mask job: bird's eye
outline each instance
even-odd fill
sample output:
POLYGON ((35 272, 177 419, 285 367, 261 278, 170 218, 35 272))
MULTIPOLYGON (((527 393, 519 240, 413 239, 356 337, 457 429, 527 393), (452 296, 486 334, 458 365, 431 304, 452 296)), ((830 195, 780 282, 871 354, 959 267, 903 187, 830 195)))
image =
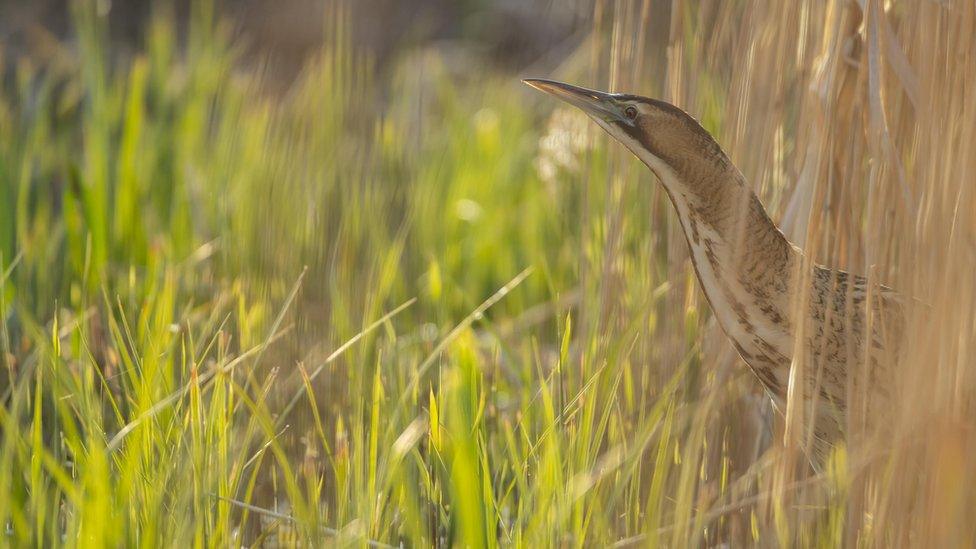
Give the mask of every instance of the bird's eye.
POLYGON ((625 116, 629 119, 632 120, 636 119, 638 113, 637 109, 633 106, 628 106, 624 111, 625 116))

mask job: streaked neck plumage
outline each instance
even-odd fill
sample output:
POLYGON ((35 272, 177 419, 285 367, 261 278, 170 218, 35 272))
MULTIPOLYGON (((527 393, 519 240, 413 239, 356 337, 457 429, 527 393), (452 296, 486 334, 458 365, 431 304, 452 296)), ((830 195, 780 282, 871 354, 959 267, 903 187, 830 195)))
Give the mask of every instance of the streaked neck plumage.
POLYGON ((873 290, 867 278, 817 265, 808 265, 799 249, 790 244, 769 218, 756 195, 710 134, 683 110, 667 102, 628 94, 612 94, 549 80, 532 79, 525 82, 582 110, 595 122, 632 151, 660 178, 675 208, 702 288, 721 327, 776 402, 782 404, 788 395, 814 415, 813 429, 804 437, 822 464, 833 444, 844 432, 848 396, 865 386, 885 400, 883 364, 890 364, 898 354, 898 338, 903 326, 902 302, 894 292, 883 287, 873 290), (792 368, 795 353, 804 353, 797 364, 812 363, 816 368, 792 368), (863 362, 866 368, 848 367, 863 362))
POLYGON ((767 364, 769 368, 755 368, 760 377, 775 393, 785 389, 788 370, 776 367, 789 365, 793 347, 791 312, 795 270, 801 261, 799 250, 789 242, 770 219, 761 203, 742 175, 713 140, 702 130, 701 145, 693 150, 651 152, 643 143, 625 143, 657 176, 664 186, 674 206, 689 246, 696 273, 720 325, 746 360, 755 365, 767 364))

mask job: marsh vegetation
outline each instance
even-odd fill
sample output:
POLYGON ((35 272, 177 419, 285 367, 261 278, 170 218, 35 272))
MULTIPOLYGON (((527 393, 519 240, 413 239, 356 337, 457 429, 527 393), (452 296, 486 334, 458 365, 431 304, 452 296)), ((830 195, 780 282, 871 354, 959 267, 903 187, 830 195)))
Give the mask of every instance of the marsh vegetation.
POLYGON ((159 8, 133 52, 118 52, 107 39, 102 1, 73 1, 71 41, 53 41, 40 59, 5 59, 0 119, 0 544, 20 546, 218 546, 269 543, 430 546, 711 546, 728 540, 738 546, 971 546, 976 540, 976 185, 976 6, 971 2, 594 1, 584 36, 518 73, 461 58, 449 48, 414 48, 379 65, 347 33, 351 2, 328 3, 321 46, 284 91, 243 50, 209 0, 194 1, 187 26, 177 33, 172 12, 159 8), (911 305, 888 434, 882 441, 836 450, 824 471, 811 473, 790 434, 802 426, 802 413, 776 414, 711 317, 665 193, 642 165, 577 114, 534 94, 518 82, 524 76, 543 76, 671 100, 697 117, 727 150, 786 234, 818 262, 847 269, 899 290, 911 305))

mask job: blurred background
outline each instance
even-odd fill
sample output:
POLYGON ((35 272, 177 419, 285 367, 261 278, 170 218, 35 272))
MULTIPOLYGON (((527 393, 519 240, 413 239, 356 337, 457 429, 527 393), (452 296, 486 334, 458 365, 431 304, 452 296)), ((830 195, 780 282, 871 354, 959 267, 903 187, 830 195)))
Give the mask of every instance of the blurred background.
MULTIPOLYGON (((356 48, 373 56, 381 68, 398 59, 404 50, 434 46, 461 50, 494 69, 517 70, 528 66, 542 58, 562 58, 582 40, 592 14, 592 2, 579 0, 555 3, 550 1, 415 0, 404 2, 389 0, 369 0, 350 3, 347 32, 356 48)), ((266 60, 284 87, 293 80, 303 65, 324 44, 327 3, 321 0, 285 0, 278 2, 255 0, 227 0, 215 6, 235 37, 246 43, 249 55, 266 60)), ((4 0, 1 5, 5 16, 0 28, 6 48, 15 55, 30 54, 45 33, 62 40, 70 37, 72 25, 68 0, 42 0, 35 2, 4 0)), ((107 30, 113 49, 119 53, 132 54, 143 44, 145 32, 160 4, 147 0, 103 2, 99 9, 105 12, 107 30)), ((191 0, 175 0, 166 3, 166 10, 174 12, 180 28, 185 28, 192 4, 191 0)))
POLYGON ((330 0, 0 1, 0 471, 0 532, 11 545, 485 546, 970 545, 975 541, 976 376, 971 362, 976 343, 976 198, 972 184, 976 122, 976 7, 971 2, 707 0, 330 0), (802 429, 802 418, 778 414, 712 319, 667 196, 645 168, 579 114, 520 84, 524 77, 545 77, 665 99, 689 111, 722 144, 787 236, 818 262, 850 270, 906 295, 909 328, 903 368, 892 374, 898 397, 877 437, 837 449, 824 470, 813 473, 787 432, 802 429))

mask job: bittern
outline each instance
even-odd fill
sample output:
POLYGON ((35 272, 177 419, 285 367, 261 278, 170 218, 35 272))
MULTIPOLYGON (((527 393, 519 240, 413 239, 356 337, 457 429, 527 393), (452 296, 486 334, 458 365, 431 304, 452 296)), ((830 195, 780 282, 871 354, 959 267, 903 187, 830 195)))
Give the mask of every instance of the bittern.
POLYGON ((743 176, 709 132, 686 112, 667 102, 634 95, 606 93, 549 80, 531 79, 523 81, 580 109, 642 161, 661 182, 674 207, 688 245, 698 281, 719 325, 780 410, 785 411, 790 385, 802 382, 802 391, 795 387, 791 395, 802 395, 803 408, 813 420, 807 445, 814 465, 822 464, 834 444, 843 437, 848 394, 887 393, 883 380, 901 314, 898 296, 888 288, 876 286, 868 307, 869 284, 865 277, 811 263, 778 229, 743 176))

